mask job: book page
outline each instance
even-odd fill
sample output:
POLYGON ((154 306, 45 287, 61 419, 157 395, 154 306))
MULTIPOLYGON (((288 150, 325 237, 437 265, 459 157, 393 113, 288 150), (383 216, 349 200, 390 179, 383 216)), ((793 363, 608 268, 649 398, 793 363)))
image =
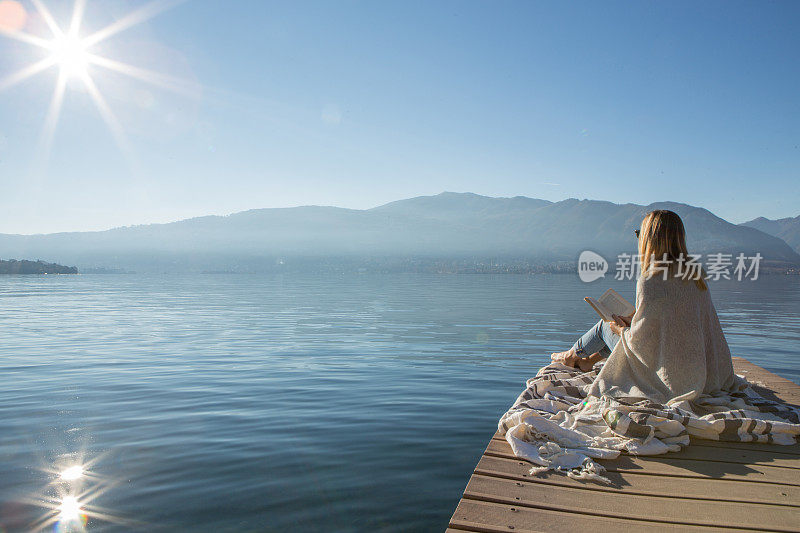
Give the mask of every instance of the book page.
POLYGON ((585 297, 584 300, 592 306, 592 307, 604 321, 609 321, 613 320, 613 318, 599 301, 591 297, 585 297))
POLYGON ((598 300, 604 313, 610 317, 614 314, 621 316, 628 316, 635 312, 634 306, 618 293, 612 289, 608 289, 598 300))

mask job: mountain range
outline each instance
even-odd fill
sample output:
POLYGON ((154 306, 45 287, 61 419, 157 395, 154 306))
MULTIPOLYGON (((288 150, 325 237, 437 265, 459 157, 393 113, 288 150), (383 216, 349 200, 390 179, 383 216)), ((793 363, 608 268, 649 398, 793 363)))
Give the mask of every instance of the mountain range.
POLYGON ((787 218, 772 220, 762 217, 743 223, 742 225, 754 228, 771 235, 781 238, 800 253, 800 216, 792 218, 787 218))
POLYGON ((392 264, 403 270, 411 264, 445 261, 540 264, 575 261, 582 250, 593 250, 611 259, 621 252, 635 253, 637 244, 634 232, 646 213, 654 209, 672 209, 684 219, 690 253, 762 253, 765 263, 781 268, 800 264, 800 255, 776 231, 757 220, 741 225, 731 224, 705 209, 675 202, 661 202, 648 205, 619 204, 603 201, 570 199, 554 202, 526 197, 498 198, 468 193, 444 193, 407 199, 364 210, 322 206, 256 209, 223 216, 206 216, 169 223, 122 227, 103 231, 24 235, 0 234, 0 258, 37 258, 87 268, 101 268, 143 271, 260 271, 310 264, 312 270, 324 265, 341 264, 348 268, 392 264))

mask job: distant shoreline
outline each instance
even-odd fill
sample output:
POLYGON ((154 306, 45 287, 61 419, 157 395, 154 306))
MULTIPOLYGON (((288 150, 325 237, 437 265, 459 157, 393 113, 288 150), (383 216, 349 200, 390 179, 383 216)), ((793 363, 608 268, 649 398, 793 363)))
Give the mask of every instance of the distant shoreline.
POLYGON ((78 269, 74 266, 66 266, 55 263, 46 262, 39 260, 35 261, 10 259, 11 260, 0 260, 0 274, 12 275, 19 274, 25 275, 48 274, 78 274, 78 269))

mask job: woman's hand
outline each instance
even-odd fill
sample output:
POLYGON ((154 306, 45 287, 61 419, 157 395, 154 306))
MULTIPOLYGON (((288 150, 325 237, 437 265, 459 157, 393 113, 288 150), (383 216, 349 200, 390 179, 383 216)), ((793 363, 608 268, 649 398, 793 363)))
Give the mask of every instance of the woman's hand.
POLYGON ((613 333, 621 337, 623 329, 630 326, 630 320, 627 320, 626 317, 622 317, 618 315, 612 315, 614 319, 612 322, 609 322, 609 326, 613 333))

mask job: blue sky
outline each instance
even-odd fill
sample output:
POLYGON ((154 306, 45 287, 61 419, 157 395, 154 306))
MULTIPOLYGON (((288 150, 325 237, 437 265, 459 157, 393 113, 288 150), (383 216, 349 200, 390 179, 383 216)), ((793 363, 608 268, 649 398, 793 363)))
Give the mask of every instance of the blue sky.
MULTIPOLYGON (((91 65, 88 70, 123 132, 116 140, 79 79, 70 79, 48 157, 40 135, 58 73, 55 67, 0 92, 0 233, 26 233, 97 229, 259 208, 315 204, 365 208, 402 198, 455 190, 498 196, 526 195, 555 201, 571 197, 640 203, 671 200, 702 206, 735 223, 761 216, 776 218, 800 215, 800 67, 798 63, 800 2, 580 2, 356 1, 292 2, 188 0, 98 44, 90 52, 169 76, 173 91, 91 65)), ((88 0, 81 32, 84 36, 143 6, 146 2, 88 0)), ((0 79, 43 56, 38 48, 0 36, 0 79)), ((21 1, 28 13, 25 30, 48 35, 32 4, 21 1)), ((56 19, 67 26, 72 2, 45 1, 56 19)))

